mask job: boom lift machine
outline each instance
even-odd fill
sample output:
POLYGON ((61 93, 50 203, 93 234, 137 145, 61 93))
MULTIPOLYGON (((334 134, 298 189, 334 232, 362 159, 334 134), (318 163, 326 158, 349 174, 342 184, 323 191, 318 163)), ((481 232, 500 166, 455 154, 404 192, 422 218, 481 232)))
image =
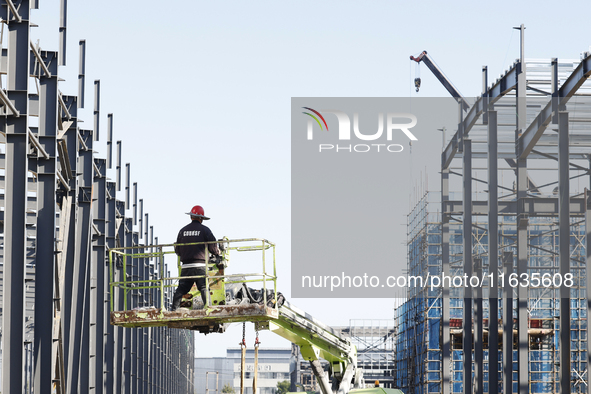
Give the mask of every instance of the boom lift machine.
POLYGON ((362 369, 358 367, 357 350, 350 340, 285 300, 276 288, 275 244, 263 239, 218 240, 223 252, 219 261, 212 256, 206 256, 208 305, 202 305, 198 291, 194 287, 181 305, 190 306, 174 311, 167 310, 177 277, 167 278, 164 274, 164 258, 168 255, 174 255, 173 245, 140 246, 128 248, 114 248, 109 251, 111 305, 111 324, 124 327, 155 327, 162 326, 195 330, 205 334, 224 332, 227 325, 234 322, 254 322, 258 330, 267 329, 299 346, 303 358, 309 361, 323 394, 344 394, 348 393, 401 394, 402 391, 377 387, 366 389, 362 369), (232 252, 258 251, 262 256, 262 272, 231 275, 224 273, 232 252), (133 277, 134 266, 143 259, 155 261, 154 266, 159 268, 152 279, 129 281, 127 277, 133 277), (326 360, 329 365, 328 375, 323 368, 320 360, 326 360), (267 273, 269 253, 272 261, 272 273, 267 273), (256 290, 247 286, 258 282, 262 289, 256 290), (329 374, 332 379, 332 385, 329 381, 329 374), (143 299, 142 303, 133 301, 143 299))

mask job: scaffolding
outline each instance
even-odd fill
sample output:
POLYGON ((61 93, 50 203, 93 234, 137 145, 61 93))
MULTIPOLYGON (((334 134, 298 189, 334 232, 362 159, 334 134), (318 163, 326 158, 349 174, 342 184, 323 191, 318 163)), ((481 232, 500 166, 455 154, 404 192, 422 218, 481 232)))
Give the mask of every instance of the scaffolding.
POLYGON ((439 274, 476 276, 482 278, 483 288, 455 287, 449 283, 439 288, 412 286, 408 289, 408 300, 396 310, 396 385, 408 393, 559 392, 589 392, 587 324, 590 300, 587 288, 591 279, 586 270, 589 260, 586 249, 591 223, 588 195, 591 151, 591 84, 587 80, 591 74, 591 55, 583 52, 580 60, 525 60, 523 53, 523 25, 521 57, 491 86, 484 66, 482 96, 472 100, 468 111, 459 109, 458 129, 442 154, 441 193, 427 193, 408 215, 408 274, 425 277, 439 274), (489 374, 489 364, 497 364, 498 374, 489 374), (465 362, 464 349, 471 349, 471 362, 465 362), (569 286, 562 285, 567 278, 571 281, 569 286), (495 343, 495 352, 488 345, 495 343))
MULTIPOLYGON (((440 290, 417 286, 409 288, 409 300, 395 310, 396 339, 396 361, 395 386, 406 389, 410 393, 441 393, 441 340, 442 302, 440 290)), ((529 393, 550 393, 557 391, 559 362, 557 350, 559 345, 559 289, 541 288, 530 289, 528 298, 529 364, 529 393)), ((438 211, 441 194, 429 191, 419 202, 408 217, 409 238, 408 245, 409 275, 427 277, 427 271, 432 275, 441 275, 441 215, 438 211)), ((587 345, 586 336, 587 322, 584 261, 585 255, 584 226, 574 218, 571 224, 570 244, 571 248, 571 267, 576 285, 571 290, 571 318, 570 329, 573 384, 572 392, 586 392, 587 345)), ((528 272, 556 273, 555 256, 558 250, 557 225, 551 218, 533 218, 528 229, 529 249, 528 272)), ((463 351, 462 334, 463 300, 458 289, 453 289, 448 302, 450 313, 449 325, 452 357, 451 393, 461 393, 463 381, 463 351)), ((450 226, 450 263, 452 275, 463 275, 463 245, 461 224, 450 226)), ((472 232, 474 244, 473 253, 475 262, 482 264, 484 274, 488 276, 488 231, 485 223, 480 223, 472 232)), ((483 300, 483 391, 488 392, 489 372, 489 327, 490 311, 486 291, 483 300)), ((499 234, 505 249, 514 252, 516 232, 514 217, 500 217, 499 234)), ((517 333, 517 303, 513 302, 513 331, 517 333)), ((499 302, 497 321, 502 327, 502 302, 499 302)), ((502 371, 502 352, 500 352, 497 371, 502 371)), ((514 340, 513 360, 517 360, 518 350, 514 340)), ((503 350, 501 337, 497 350, 503 350)), ((518 381, 514 380, 512 389, 516 390, 518 381)), ((496 378, 501 379, 500 372, 496 378)))

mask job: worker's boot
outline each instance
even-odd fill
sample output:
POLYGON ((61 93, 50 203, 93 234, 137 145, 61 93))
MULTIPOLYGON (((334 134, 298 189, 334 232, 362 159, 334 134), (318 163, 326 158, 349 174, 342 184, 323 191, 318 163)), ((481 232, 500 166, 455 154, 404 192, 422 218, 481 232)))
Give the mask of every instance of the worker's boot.
POLYGON ((172 303, 170 311, 175 311, 179 308, 182 297, 182 296, 180 293, 178 296, 176 292, 175 292, 172 303))
POLYGON ((200 290, 201 300, 202 298, 203 304, 203 309, 206 309, 208 304, 207 302, 208 296, 207 298, 207 293, 206 289, 202 289, 204 290, 200 290))

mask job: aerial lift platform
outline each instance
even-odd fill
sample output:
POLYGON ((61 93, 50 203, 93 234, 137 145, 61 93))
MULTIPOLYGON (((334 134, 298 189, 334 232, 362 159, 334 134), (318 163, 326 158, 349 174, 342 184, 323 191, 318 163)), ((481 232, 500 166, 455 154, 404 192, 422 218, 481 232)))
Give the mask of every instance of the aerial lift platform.
MULTIPOLYGON (((357 367, 357 350, 350 340, 285 300, 282 294, 277 291, 275 257, 275 244, 263 239, 251 238, 232 240, 225 239, 217 241, 223 254, 220 259, 206 255, 206 284, 209 295, 208 305, 203 305, 199 292, 195 287, 184 297, 180 308, 175 311, 169 311, 173 293, 180 277, 167 277, 164 272, 165 258, 174 258, 180 269, 180 262, 174 252, 174 244, 116 248, 109 250, 109 263, 111 303, 111 324, 124 327, 164 327, 195 330, 205 334, 224 332, 229 323, 254 322, 258 330, 268 330, 298 345, 304 359, 308 360, 324 394, 345 394, 351 392, 382 394, 402 394, 400 390, 377 387, 366 388, 362 369, 357 367), (225 274, 232 253, 255 252, 261 256, 262 272, 234 274, 225 274), (141 260, 153 262, 154 272, 151 278, 144 280, 130 280, 138 277, 136 270, 141 260), (328 375, 323 368, 320 359, 326 360, 329 365, 328 375), (261 289, 249 287, 255 285, 261 289)), ((247 266, 241 262, 236 266, 247 266)))

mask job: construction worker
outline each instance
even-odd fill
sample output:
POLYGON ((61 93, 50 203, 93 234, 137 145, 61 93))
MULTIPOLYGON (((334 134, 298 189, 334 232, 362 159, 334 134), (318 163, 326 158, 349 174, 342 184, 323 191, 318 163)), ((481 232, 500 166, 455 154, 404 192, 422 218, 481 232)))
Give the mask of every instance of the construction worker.
MULTIPOLYGON (((175 253, 179 256, 182 264, 180 277, 191 276, 201 276, 200 278, 180 279, 179 284, 174 294, 171 311, 175 311, 179 306, 183 295, 188 293, 195 282, 200 292, 204 305, 207 305, 206 282, 205 245, 181 245, 183 244, 216 241, 216 239, 209 228, 202 224, 203 220, 210 220, 204 214, 204 210, 201 206, 197 205, 192 208, 190 213, 186 213, 191 216, 191 223, 182 228, 179 232, 175 248, 175 253)), ((217 243, 207 244, 209 253, 220 257, 220 252, 217 243)))

